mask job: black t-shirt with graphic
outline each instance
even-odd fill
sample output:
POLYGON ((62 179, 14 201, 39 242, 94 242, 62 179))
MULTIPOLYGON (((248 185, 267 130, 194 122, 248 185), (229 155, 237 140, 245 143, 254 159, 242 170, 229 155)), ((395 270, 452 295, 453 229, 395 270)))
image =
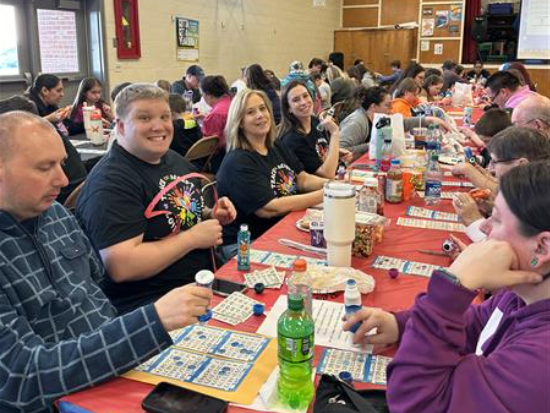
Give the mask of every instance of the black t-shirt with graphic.
MULTIPOLYGON (((154 165, 140 160, 115 143, 106 156, 97 164, 88 177, 77 202, 76 214, 85 231, 98 251, 143 234, 143 241, 154 242, 190 228, 202 220, 202 210, 204 202, 199 178, 180 179, 184 176, 197 170, 186 160, 171 150, 162 158, 160 164, 154 165)), ((152 302, 175 287, 194 282, 194 276, 200 269, 212 269, 211 255, 208 249, 192 251, 153 277, 139 281, 115 283, 108 277, 102 286, 106 294, 121 312, 129 311, 141 305, 152 302)))
POLYGON ((253 239, 258 237, 282 218, 280 217, 267 219, 259 217, 254 213, 275 198, 297 194, 297 177, 303 168, 297 158, 282 144, 276 142, 267 155, 263 156, 256 152, 252 152, 240 149, 233 150, 227 153, 221 166, 217 176, 218 191, 220 196, 227 196, 233 203, 237 211, 237 218, 233 224, 224 227, 224 245, 236 244, 240 225, 244 223, 248 224, 253 239))
POLYGON ((294 153, 303 166, 305 171, 311 174, 315 174, 316 172, 323 164, 327 154, 329 145, 329 140, 326 133, 316 130, 319 123, 318 118, 312 117, 312 124, 310 133, 305 135, 295 130, 291 130, 281 137, 281 142, 293 153, 294 153))

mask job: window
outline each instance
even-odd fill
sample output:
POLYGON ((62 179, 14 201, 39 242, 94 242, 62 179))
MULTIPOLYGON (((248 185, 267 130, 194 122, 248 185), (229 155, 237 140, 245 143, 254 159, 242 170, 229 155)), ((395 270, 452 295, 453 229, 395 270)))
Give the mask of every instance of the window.
POLYGON ((78 43, 77 39, 76 20, 75 12, 71 11, 54 10, 46 9, 37 9, 37 13, 40 53, 41 71, 45 73, 74 73, 79 72, 78 43))
POLYGON ((15 7, 10 5, 4 5, 0 4, 0 76, 4 76, 19 75, 20 73, 17 45, 17 37, 16 22, 15 7))

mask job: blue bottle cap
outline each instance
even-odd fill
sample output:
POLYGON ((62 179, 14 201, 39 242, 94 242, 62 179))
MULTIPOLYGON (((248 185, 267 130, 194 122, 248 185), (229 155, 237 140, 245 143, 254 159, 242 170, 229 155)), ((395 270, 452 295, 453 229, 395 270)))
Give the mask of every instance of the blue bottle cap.
POLYGON ((342 381, 346 383, 350 384, 353 382, 353 378, 351 372, 347 371, 342 371, 338 374, 338 378, 342 381))
POLYGON ((257 303, 253 305, 253 314, 256 316, 260 316, 264 314, 264 309, 265 309, 264 305, 265 304, 257 303))
POLYGON ((263 283, 259 282, 254 285, 254 289, 257 294, 261 294, 263 293, 265 289, 265 285, 263 283))
POLYGON ((208 309, 206 313, 205 314, 198 317, 198 321, 202 323, 209 321, 212 318, 213 314, 212 310, 208 309))

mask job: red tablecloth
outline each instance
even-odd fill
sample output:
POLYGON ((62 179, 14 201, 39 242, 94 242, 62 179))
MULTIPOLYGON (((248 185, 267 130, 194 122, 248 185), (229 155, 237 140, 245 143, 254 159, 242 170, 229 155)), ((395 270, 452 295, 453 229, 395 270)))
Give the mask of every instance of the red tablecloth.
MULTIPOLYGON (((385 230, 383 243, 376 246, 372 255, 367 258, 353 258, 352 263, 353 267, 360 269, 374 277, 376 282, 375 291, 363 297, 363 305, 377 307, 390 311, 398 311, 406 309, 412 305, 417 294, 426 289, 428 278, 408 275, 401 275, 395 279, 389 278, 386 271, 378 270, 369 267, 377 255, 384 255, 445 266, 450 264, 449 258, 429 255, 418 252, 418 249, 441 250, 441 244, 449 235, 446 231, 409 228, 395 225, 397 218, 404 215, 408 205, 424 206, 423 200, 415 196, 410 202, 394 205, 386 203, 384 215, 392 220, 390 226, 385 230)), ((85 411, 96 413, 144 413, 140 402, 153 389, 152 385, 121 378, 116 378, 96 387, 62 398, 60 408, 62 412, 85 411), (71 410, 75 406, 86 410, 71 410)), ((309 243, 309 234, 298 230, 295 224, 304 212, 296 212, 288 215, 269 231, 253 243, 253 248, 291 254, 299 253, 278 243, 278 239, 285 238, 305 243, 309 243)), ((247 295, 266 304, 267 311, 272 306, 280 294, 286 294, 286 286, 281 291, 268 289, 260 295, 248 290, 247 295)), ((237 270, 234 259, 215 273, 217 277, 243 282, 242 273, 237 270)), ((234 328, 238 330, 248 332, 256 332, 265 317, 253 317, 234 328)), ((453 212, 450 201, 444 199, 437 209, 446 212, 453 212)), ((229 413, 243 413, 250 410, 230 406, 229 413)), ((343 303, 343 294, 339 293, 328 299, 343 303)), ((323 348, 317 347, 315 353, 315 365, 323 348)), ((228 328, 227 324, 211 321, 212 325, 228 328)), ((482 111, 478 109, 473 112, 476 120, 481 116, 482 111)), ((396 349, 388 349, 382 354, 392 354, 396 349)), ((356 388, 370 387, 356 382, 356 388)), ((461 108, 451 108, 447 111, 461 111, 461 108)), ((456 234, 465 241, 466 237, 462 234, 456 234)), ((220 298, 216 297, 213 304, 217 304, 220 298)), ((262 267, 253 264, 252 269, 262 267)), ((444 180, 454 180, 447 176, 444 180)), ((459 190, 454 187, 446 190, 459 190)), ((308 254, 300 252, 300 256, 308 254)), ((364 162, 364 158, 357 161, 364 162)))
MULTIPOLYGON (((367 258, 353 258, 353 266, 373 276, 376 282, 375 291, 363 297, 363 305, 378 307, 391 311, 397 311, 409 308, 413 303, 415 296, 426 288, 428 278, 401 274, 397 279, 389 278, 386 271, 373 269, 369 266, 377 255, 384 255, 445 266, 449 265, 449 258, 427 255, 418 252, 419 249, 440 250, 442 243, 449 235, 444 231, 399 227, 395 224, 397 217, 404 216, 408 205, 424 206, 423 200, 415 196, 410 202, 396 205, 386 204, 385 215, 393 220, 385 232, 383 243, 376 246, 372 255, 367 258)), ((75 405, 94 413, 143 413, 140 405, 142 400, 152 389, 151 385, 121 378, 117 378, 99 386, 62 398, 62 411, 70 411, 70 406, 75 405)), ((299 212, 288 215, 253 244, 253 248, 294 254, 298 252, 278 243, 279 238, 287 238, 305 243, 309 243, 309 234, 299 231, 294 224, 304 213, 299 212)), ((260 296, 253 291, 248 291, 248 295, 266 304, 266 309, 270 308, 281 293, 286 293, 285 287, 281 290, 268 290, 260 296)), ((232 260, 217 272, 217 276, 243 282, 244 278, 236 268, 236 262, 232 260)), ((235 329, 248 332, 255 332, 265 317, 252 317, 244 323, 239 325, 235 329)), ((451 202, 443 200, 437 210, 452 212, 451 202)), ((343 294, 339 293, 329 299, 343 303, 343 294)), ((230 407, 230 413, 242 413, 245 409, 230 407)), ((213 325, 228 328, 226 324, 213 321, 213 325)), ((319 346, 316 350, 316 361, 323 350, 319 346)), ((391 348, 383 353, 392 354, 391 348)), ((253 268, 262 266, 253 264, 253 268)), ((221 299, 215 298, 216 303, 221 299)))

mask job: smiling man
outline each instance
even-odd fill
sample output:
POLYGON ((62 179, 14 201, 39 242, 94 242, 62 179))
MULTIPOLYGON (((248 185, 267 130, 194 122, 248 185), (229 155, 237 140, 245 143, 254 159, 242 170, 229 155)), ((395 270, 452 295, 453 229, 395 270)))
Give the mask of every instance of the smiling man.
POLYGON ((109 275, 104 284, 104 291, 121 312, 125 312, 154 300, 174 287, 193 282, 196 271, 214 268, 214 256, 210 249, 222 243, 222 226, 234 221, 236 213, 232 203, 226 198, 221 198, 213 210, 205 207, 200 177, 193 166, 181 156, 169 149, 173 134, 173 127, 167 93, 150 84, 135 84, 124 88, 115 101, 119 138, 110 151, 92 171, 77 201, 77 215, 86 232, 99 252, 109 275))
POLYGON ((37 413, 54 412, 54 399, 119 375, 133 368, 173 343, 167 332, 196 322, 209 304, 212 292, 202 287, 186 286, 170 292, 158 300, 119 317, 98 285, 104 274, 103 266, 75 218, 54 199, 69 182, 61 167, 67 156, 63 143, 54 127, 46 120, 29 113, 15 111, 0 116, 0 409, 3 413, 30 412, 37 413))

